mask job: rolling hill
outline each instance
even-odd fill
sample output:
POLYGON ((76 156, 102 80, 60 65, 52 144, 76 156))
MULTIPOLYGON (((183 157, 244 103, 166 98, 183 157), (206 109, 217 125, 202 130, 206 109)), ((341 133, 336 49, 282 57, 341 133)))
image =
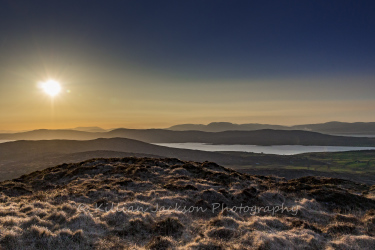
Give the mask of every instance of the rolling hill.
MULTIPOLYGON (((342 172, 346 173, 345 178, 354 179, 361 182, 368 183, 375 183, 375 177, 373 171, 371 171, 375 157, 375 151, 358 151, 334 153, 315 153, 296 155, 283 155, 261 154, 241 152, 212 152, 164 147, 130 139, 120 138, 111 138, 105 139, 88 140, 86 141, 64 140, 19 141, 0 143, 0 180, 12 179, 31 172, 64 163, 79 162, 93 158, 102 157, 106 158, 136 156, 137 157, 169 157, 178 158, 182 160, 192 160, 201 162, 208 161, 216 162, 224 166, 240 169, 244 171, 256 170, 257 173, 261 173, 262 169, 269 168, 275 169, 274 174, 281 173, 283 177, 293 176, 293 173, 300 170, 313 169, 320 171, 320 175, 332 176, 332 170, 338 174, 342 172), (364 159, 364 161, 359 163, 357 159, 364 159), (284 172, 279 172, 282 168, 284 172), (326 173, 321 171, 329 171, 326 173)), ((268 173, 265 169, 264 173, 268 173)))
POLYGON ((117 137, 126 138, 152 143, 178 143, 191 142, 217 144, 229 144, 268 145, 305 145, 328 146, 375 146, 375 138, 359 137, 351 137, 327 135, 315 132, 296 130, 279 130, 267 129, 252 131, 234 131, 214 132, 192 131, 177 131, 158 129, 148 129, 144 130, 130 129, 117 129, 107 132, 89 132, 70 130, 37 130, 19 133, 7 134, 0 134, 0 140, 49 140, 56 139, 79 140, 90 140, 100 138, 113 138, 117 137))
MULTIPOLYGON (((97 157, 124 157, 129 156, 152 157, 172 157, 184 160, 192 159, 196 161, 215 161, 225 165, 254 165, 261 163, 267 165, 287 163, 291 161, 291 156, 283 156, 260 154, 233 152, 211 152, 163 147, 135 140, 122 138, 110 138, 108 139, 99 139, 83 141, 65 140, 24 141, 17 141, 4 143, 0 143, 0 180, 12 179, 24 174, 56 165, 69 162, 77 162, 97 157)), ((307 159, 296 159, 292 162, 304 165, 308 165, 307 159)), ((317 161, 316 164, 321 164, 317 161)))

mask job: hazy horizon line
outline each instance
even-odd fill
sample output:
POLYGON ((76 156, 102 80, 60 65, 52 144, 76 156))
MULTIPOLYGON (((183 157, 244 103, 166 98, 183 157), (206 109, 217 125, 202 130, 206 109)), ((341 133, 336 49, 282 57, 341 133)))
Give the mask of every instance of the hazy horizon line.
POLYGON ((177 123, 173 125, 167 126, 150 127, 142 126, 138 126, 134 127, 130 126, 126 126, 110 127, 93 125, 91 126, 82 126, 68 127, 52 128, 44 127, 25 129, 0 129, 0 133, 4 133, 25 132, 39 130, 71 130, 88 129, 92 128, 93 129, 98 129, 105 130, 106 132, 117 129, 168 129, 174 126, 183 125, 198 125, 207 126, 211 124, 220 123, 229 123, 235 125, 246 125, 250 124, 278 126, 289 127, 305 125, 327 124, 328 123, 345 123, 349 124, 362 123, 375 123, 375 121, 364 122, 360 121, 351 122, 343 121, 335 121, 334 120, 330 121, 313 123, 286 124, 262 123, 254 122, 242 123, 238 123, 226 121, 215 122, 203 123, 177 123))

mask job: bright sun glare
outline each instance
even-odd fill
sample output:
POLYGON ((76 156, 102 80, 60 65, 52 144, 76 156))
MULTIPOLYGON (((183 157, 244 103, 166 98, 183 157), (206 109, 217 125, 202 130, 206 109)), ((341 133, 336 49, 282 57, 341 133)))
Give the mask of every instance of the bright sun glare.
POLYGON ((49 80, 41 84, 43 91, 52 97, 56 96, 61 90, 61 86, 60 85, 57 81, 53 80, 49 80))

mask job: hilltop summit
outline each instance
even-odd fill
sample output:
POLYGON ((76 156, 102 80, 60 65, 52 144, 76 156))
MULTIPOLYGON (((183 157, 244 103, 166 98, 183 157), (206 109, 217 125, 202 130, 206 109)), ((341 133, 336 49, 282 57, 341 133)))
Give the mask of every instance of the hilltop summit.
POLYGON ((375 212, 374 187, 345 180, 330 178, 306 177, 287 181, 283 178, 243 174, 210 162, 200 162, 183 161, 173 158, 145 158, 127 157, 125 158, 98 158, 78 163, 65 164, 32 173, 13 180, 0 183, 1 205, 0 212, 1 228, 0 245, 6 249, 37 249, 42 248, 53 249, 115 249, 132 248, 167 249, 171 248, 192 249, 242 249, 246 248, 261 249, 279 248, 306 249, 338 248, 343 249, 356 248, 369 249, 375 245, 375 212))

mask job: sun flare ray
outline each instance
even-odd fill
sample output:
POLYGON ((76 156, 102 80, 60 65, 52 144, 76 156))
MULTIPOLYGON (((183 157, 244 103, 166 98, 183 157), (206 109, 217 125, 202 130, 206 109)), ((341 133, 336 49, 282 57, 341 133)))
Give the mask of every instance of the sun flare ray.
POLYGON ((41 83, 41 85, 40 85, 44 92, 52 97, 53 97, 60 93, 61 89, 61 87, 60 83, 54 80, 51 79, 45 82, 41 83))

